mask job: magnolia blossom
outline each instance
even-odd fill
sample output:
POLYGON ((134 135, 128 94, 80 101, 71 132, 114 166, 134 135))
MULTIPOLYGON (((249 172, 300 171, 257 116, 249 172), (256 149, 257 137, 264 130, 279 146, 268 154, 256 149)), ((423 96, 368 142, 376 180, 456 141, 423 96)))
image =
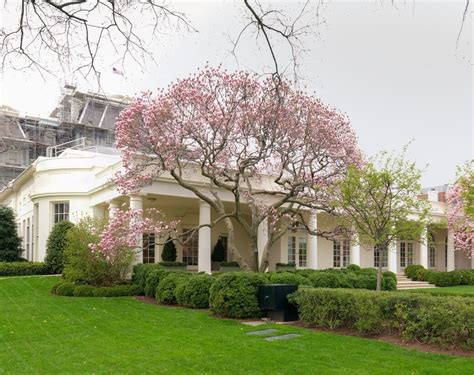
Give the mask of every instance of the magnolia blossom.
POLYGON ((474 257, 474 224, 465 213, 465 202, 463 198, 465 192, 465 188, 461 183, 457 183, 448 190, 446 195, 448 206, 447 219, 448 217, 448 226, 454 233, 454 243, 456 249, 466 252, 469 258, 474 257))
POLYGON ((136 98, 120 115, 116 125, 116 145, 122 152, 123 167, 114 179, 122 193, 134 192, 166 173, 184 187, 209 204, 224 219, 230 215, 241 223, 255 247, 258 226, 267 216, 276 231, 279 221, 296 215, 298 210, 307 209, 331 210, 327 187, 337 183, 350 164, 360 164, 362 158, 357 147, 357 140, 346 116, 327 106, 312 95, 295 89, 287 82, 283 81, 276 86, 271 78, 262 79, 247 72, 228 72, 219 68, 206 67, 190 77, 181 79, 154 95, 148 92, 136 98), (187 177, 196 172, 207 180, 208 191, 192 185, 187 177), (223 204, 216 192, 225 190, 233 197, 235 205, 223 204), (247 223, 240 208, 242 202, 251 210, 251 223, 247 223))
POLYGON ((157 233, 165 235, 176 231, 177 221, 166 222, 159 219, 160 213, 154 209, 150 209, 145 212, 147 217, 143 217, 143 213, 138 210, 129 209, 127 210, 118 210, 114 216, 109 221, 103 232, 100 235, 100 241, 98 245, 94 244, 89 245, 92 253, 96 253, 102 255, 108 262, 112 262, 119 256, 125 252, 138 251, 142 250, 138 244, 143 233, 157 233))

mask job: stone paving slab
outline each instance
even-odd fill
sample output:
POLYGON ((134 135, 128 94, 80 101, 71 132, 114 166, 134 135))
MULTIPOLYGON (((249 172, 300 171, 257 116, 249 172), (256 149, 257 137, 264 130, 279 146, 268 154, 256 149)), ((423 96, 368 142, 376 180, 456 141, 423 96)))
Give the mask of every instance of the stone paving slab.
POLYGON ((265 338, 266 341, 270 341, 285 340, 295 338, 301 336, 300 334, 284 334, 286 335, 274 336, 265 338))
POLYGON ((280 331, 276 330, 277 329, 266 329, 264 330, 248 332, 245 334, 250 335, 263 335, 275 333, 280 331))
POLYGON ((242 324, 250 326, 258 326, 266 324, 268 322, 262 321, 244 321, 246 322, 242 322, 242 324))

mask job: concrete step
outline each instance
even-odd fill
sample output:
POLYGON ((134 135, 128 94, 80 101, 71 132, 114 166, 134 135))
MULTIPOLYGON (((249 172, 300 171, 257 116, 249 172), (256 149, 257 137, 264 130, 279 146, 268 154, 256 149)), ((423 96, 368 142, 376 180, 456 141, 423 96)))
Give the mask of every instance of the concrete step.
POLYGON ((422 289, 437 288, 435 285, 431 284, 428 284, 424 285, 397 285, 397 290, 416 289, 422 289))
POLYGON ((397 282, 397 284, 406 285, 406 284, 413 285, 418 285, 429 284, 428 282, 424 281, 399 281, 401 282, 397 282))

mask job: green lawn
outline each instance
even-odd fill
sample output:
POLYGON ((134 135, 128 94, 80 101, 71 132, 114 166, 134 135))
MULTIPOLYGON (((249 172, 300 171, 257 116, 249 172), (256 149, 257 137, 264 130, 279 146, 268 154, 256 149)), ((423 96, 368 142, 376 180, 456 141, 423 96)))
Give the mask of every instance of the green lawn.
MULTIPOLYGON (((411 289, 407 291, 411 292, 415 292, 428 293, 434 295, 451 295, 455 296, 457 295, 469 297, 474 297, 474 285, 461 285, 457 286, 437 288, 417 289, 411 289)), ((408 290, 400 290, 403 292, 408 290)))
POLYGON ((402 348, 373 340, 322 333, 288 326, 274 325, 279 331, 301 333, 301 337, 285 341, 268 342, 259 337, 244 335, 248 331, 259 329, 243 325, 236 321, 215 319, 206 312, 156 306, 127 297, 119 298, 79 298, 51 296, 48 291, 55 281, 54 277, 0 279, 0 373, 42 373, 173 373, 213 373, 292 374, 296 373, 389 374, 474 374, 474 358, 428 354, 402 348))

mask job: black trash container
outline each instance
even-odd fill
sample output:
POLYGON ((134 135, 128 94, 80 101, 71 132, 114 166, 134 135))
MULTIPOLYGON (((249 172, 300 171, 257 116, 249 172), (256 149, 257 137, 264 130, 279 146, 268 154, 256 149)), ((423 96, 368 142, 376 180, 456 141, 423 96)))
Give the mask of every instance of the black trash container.
POLYGON ((292 284, 264 284, 259 287, 259 292, 258 296, 260 308, 267 312, 267 317, 275 321, 281 321, 285 322, 298 320, 298 314, 296 306, 288 302, 287 296, 297 290, 299 286, 292 284))

